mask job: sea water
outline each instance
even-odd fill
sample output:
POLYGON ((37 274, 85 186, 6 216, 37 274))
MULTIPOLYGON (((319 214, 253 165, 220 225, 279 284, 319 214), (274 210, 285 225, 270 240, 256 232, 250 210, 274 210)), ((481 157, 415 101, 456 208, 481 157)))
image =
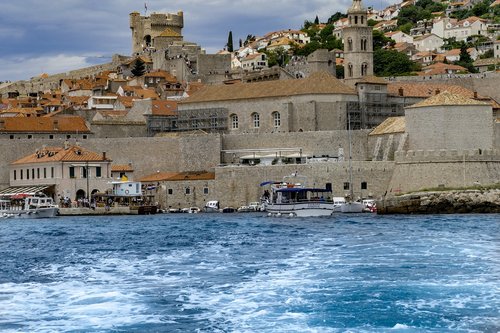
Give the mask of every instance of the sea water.
POLYGON ((327 218, 270 218, 260 214, 165 214, 151 216, 94 217, 64 217, 34 220, 0 219, 0 332, 500 332, 500 215, 449 215, 415 216, 339 215, 327 218))

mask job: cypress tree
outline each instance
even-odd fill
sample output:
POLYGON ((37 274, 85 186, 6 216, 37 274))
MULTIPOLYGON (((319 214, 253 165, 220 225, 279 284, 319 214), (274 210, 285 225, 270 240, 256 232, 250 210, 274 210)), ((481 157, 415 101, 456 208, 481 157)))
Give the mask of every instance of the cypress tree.
POLYGON ((314 22, 315 25, 318 25, 319 23, 319 19, 317 15, 316 16, 314 22))
POLYGON ((145 74, 146 70, 144 61, 139 58, 137 58, 134 64, 134 66, 132 70, 131 71, 134 76, 139 77, 145 74))
POLYGON ((229 52, 233 52, 233 42, 232 31, 230 31, 228 36, 227 49, 229 52))

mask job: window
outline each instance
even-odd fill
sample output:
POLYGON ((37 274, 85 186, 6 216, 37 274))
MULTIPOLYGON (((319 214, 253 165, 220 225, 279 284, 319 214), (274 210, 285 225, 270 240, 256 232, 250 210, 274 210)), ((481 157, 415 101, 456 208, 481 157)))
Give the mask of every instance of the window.
POLYGON ((350 36, 348 39, 348 51, 352 51, 352 39, 350 36))
POLYGON ((18 179, 17 178, 17 172, 18 171, 14 170, 13 175, 14 180, 18 179))
POLYGON ((85 167, 81 167, 80 170, 80 178, 87 178, 87 168, 85 167))
POLYGON ((50 134, 52 135, 49 135, 49 139, 54 139, 54 135, 50 134))
POLYGON ((198 120, 196 119, 192 119, 191 122, 191 127, 194 128, 198 128, 198 120))
POLYGON ((21 168, 20 173, 20 179, 23 180, 23 171, 21 168))
POLYGON ((43 170, 43 178, 47 178, 47 171, 45 167, 43 170))
POLYGON ((232 114, 234 115, 231 115, 230 120, 231 118, 231 128, 233 129, 237 129, 239 125, 238 122, 238 116, 236 114, 232 114))
POLYGON ((83 139, 87 139, 89 137, 87 135, 83 135, 83 139))
POLYGON ((363 76, 367 75, 368 65, 367 63, 363 63, 361 66, 361 75, 363 76))
POLYGON ((171 195, 173 194, 173 189, 168 189, 168 194, 171 195))
POLYGON ((252 114, 253 126, 255 128, 259 128, 260 126, 260 117, 258 113, 254 113, 252 114))
POLYGON ((366 190, 367 188, 367 182, 361 182, 361 190, 366 190))
POLYGON ((217 128, 218 125, 218 121, 216 116, 212 116, 210 120, 210 127, 213 128, 217 128))
POLYGON ((355 24, 358 24, 358 16, 355 16, 355 24))
POLYGON ((51 167, 51 178, 55 178, 55 172, 54 167, 51 167))
POLYGON ((40 170, 41 169, 37 168, 37 179, 40 179, 40 170))
POLYGON ((27 169, 26 172, 26 179, 30 179, 30 172, 29 171, 31 170, 27 169))
POLYGON ((209 188, 208 187, 204 187, 203 190, 204 195, 208 195, 209 193, 209 188))
POLYGON ((101 167, 96 167, 96 177, 98 178, 102 177, 102 171, 101 167))
POLYGON ((31 171, 32 177, 32 179, 35 179, 35 171, 34 167, 31 171))
POLYGON ((348 65, 348 76, 351 77, 353 76, 353 66, 350 62, 348 65))
POLYGON ((32 135, 28 135, 27 137, 28 139, 32 139, 34 137, 32 135))
POLYGON ((273 124, 274 128, 276 128, 280 127, 281 123, 280 117, 280 113, 278 112, 273 112, 272 116, 273 118, 273 124))
POLYGON ((71 135, 66 135, 66 139, 70 139, 71 137, 71 135))
POLYGON ((345 190, 349 190, 350 188, 350 183, 348 182, 344 182, 344 187, 343 185, 344 189, 345 190))
POLYGON ((10 135, 10 139, 14 139, 14 135, 10 135))
POLYGON ((191 193, 191 191, 189 187, 186 187, 185 189, 185 193, 186 195, 190 195, 191 193))
POLYGON ((70 168, 69 166, 69 174, 70 178, 75 178, 75 169, 72 165, 70 168))

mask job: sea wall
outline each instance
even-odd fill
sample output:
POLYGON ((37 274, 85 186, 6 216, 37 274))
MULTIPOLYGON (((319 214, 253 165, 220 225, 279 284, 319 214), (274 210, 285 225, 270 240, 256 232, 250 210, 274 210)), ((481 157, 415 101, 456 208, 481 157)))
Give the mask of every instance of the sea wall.
MULTIPOLYGON (((215 190, 211 192, 213 196, 208 200, 219 200, 221 205, 237 207, 259 199, 263 195, 264 188, 259 186, 263 181, 281 181, 283 177, 295 173, 306 176, 308 182, 307 186, 325 188, 327 183, 331 183, 334 196, 343 196, 349 193, 349 190, 344 188, 345 183, 349 183, 349 172, 348 161, 342 162, 327 162, 292 165, 254 166, 233 166, 219 167, 215 169, 216 177, 215 190)), ((380 197, 384 194, 392 175, 394 166, 394 162, 375 162, 353 161, 353 187, 354 197, 380 197), (361 183, 366 183, 366 189, 361 189, 361 183)))
POLYGON ((500 189, 492 189, 490 190, 473 190, 455 191, 433 192, 424 192, 392 197, 388 197, 381 200, 377 201, 377 214, 435 214, 458 213, 500 213, 500 189))
MULTIPOLYGON (((99 153, 106 152, 108 157, 112 159, 114 164, 126 164, 131 163, 135 170, 134 177, 139 178, 160 171, 196 171, 212 169, 220 164, 220 150, 221 144, 220 135, 190 135, 169 137, 147 138, 142 137, 132 138, 119 138, 107 139, 103 138, 82 140, 80 144, 84 147, 99 153)), ((63 146, 64 140, 37 140, 35 144, 34 140, 0 140, 0 188, 9 187, 9 164, 22 157, 33 153, 44 145, 49 146, 63 146)), ((71 140, 71 144, 76 143, 71 140)))

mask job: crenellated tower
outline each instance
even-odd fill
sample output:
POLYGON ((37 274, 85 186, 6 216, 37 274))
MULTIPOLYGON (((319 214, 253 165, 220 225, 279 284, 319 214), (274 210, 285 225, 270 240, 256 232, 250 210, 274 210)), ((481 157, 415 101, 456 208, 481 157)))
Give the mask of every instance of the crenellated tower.
POLYGON ((142 16, 137 12, 130 13, 130 26, 132 33, 132 54, 141 53, 146 47, 157 47, 159 45, 155 45, 155 39, 161 40, 162 45, 169 41, 177 41, 182 40, 183 16, 183 12, 179 11, 177 14, 167 13, 168 14, 157 13, 153 13, 149 16, 142 16))
POLYGON ((367 9, 364 8, 361 0, 353 0, 352 6, 347 10, 348 18, 348 25, 343 29, 344 49, 344 75, 346 84, 353 85, 363 77, 373 75, 373 34, 372 27, 368 26, 367 17, 367 9))

